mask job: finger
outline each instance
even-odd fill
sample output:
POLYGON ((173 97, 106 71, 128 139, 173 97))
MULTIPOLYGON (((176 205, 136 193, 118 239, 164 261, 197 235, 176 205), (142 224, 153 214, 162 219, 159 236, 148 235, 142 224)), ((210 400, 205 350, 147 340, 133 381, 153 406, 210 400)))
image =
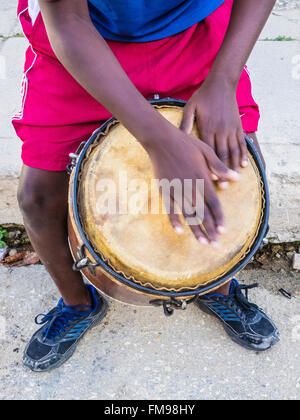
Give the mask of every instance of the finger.
POLYGON ((184 229, 181 222, 178 214, 176 214, 175 209, 176 209, 176 205, 173 198, 171 196, 170 198, 170 207, 169 212, 167 209, 169 219, 172 226, 177 234, 182 234, 184 233, 184 229))
POLYGON ((190 228, 193 234, 197 240, 198 241, 203 245, 208 245, 209 241, 206 237, 205 233, 202 231, 199 225, 189 225, 190 228))
POLYGON ((212 150, 207 148, 208 149, 201 149, 204 153, 206 160, 207 165, 212 173, 214 173, 220 180, 225 182, 228 181, 238 181, 239 179, 239 174, 236 172, 229 169, 228 168, 216 155, 212 150))
POLYGON ((197 182, 194 181, 191 186, 185 183, 184 193, 182 199, 183 203, 182 212, 184 218, 187 224, 191 230, 196 239, 203 245, 207 245, 209 242, 205 234, 202 230, 200 225, 202 222, 203 214, 199 210, 198 206, 203 206, 203 191, 197 189, 197 182), (200 195, 198 198, 198 194, 200 195))
MULTIPOLYGON (((201 140, 208 145, 211 149, 215 151, 215 143, 214 136, 209 134, 204 133, 204 134, 201 133, 201 129, 199 125, 198 128, 198 132, 199 130, 201 140)), ((211 175, 211 179, 214 181, 218 181, 218 176, 214 173, 212 171, 211 175)))
POLYGON ((223 135, 217 135, 216 138, 216 153, 220 160, 228 167, 229 167, 230 161, 230 153, 229 146, 227 142, 227 136, 223 135))
POLYGON ((182 120, 180 125, 180 129, 184 132, 188 134, 190 134, 193 128, 195 115, 194 109, 191 105, 190 107, 188 104, 184 107, 183 111, 183 115, 182 120))
POLYGON ((239 145, 239 140, 235 135, 231 135, 228 140, 228 142, 230 153, 230 157, 231 167, 234 171, 239 172, 239 170, 241 162, 241 151, 239 145))
POLYGON ((241 133, 238 133, 239 144, 241 155, 241 161, 240 163, 241 167, 246 167, 248 164, 248 154, 247 145, 244 132, 239 132, 241 133))
POLYGON ((217 248, 218 246, 218 234, 215 225, 213 217, 212 217, 210 209, 206 206, 205 205, 204 211, 204 215, 203 226, 207 237, 210 242, 213 246, 217 248))
POLYGON ((191 230, 196 239, 203 245, 207 245, 209 242, 208 237, 207 239, 206 234, 202 229, 200 225, 202 222, 197 217, 196 211, 194 209, 192 205, 185 202, 184 208, 183 215, 187 224, 191 230))
POLYGON ((213 186, 208 185, 207 181, 205 184, 205 205, 210 211, 210 215, 212 216, 216 232, 220 232, 221 233, 225 229, 224 222, 224 218, 223 213, 220 202, 218 198, 215 190, 213 186))

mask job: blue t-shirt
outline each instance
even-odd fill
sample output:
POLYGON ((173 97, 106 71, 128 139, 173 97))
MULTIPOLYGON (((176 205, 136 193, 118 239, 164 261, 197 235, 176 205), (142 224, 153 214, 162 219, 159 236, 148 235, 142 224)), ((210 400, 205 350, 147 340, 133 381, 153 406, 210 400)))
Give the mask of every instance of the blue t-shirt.
POLYGON ((141 42, 158 40, 178 33, 190 27, 194 24, 204 19, 220 6, 225 0, 130 0, 126 1, 120 0, 88 0, 91 18, 94 24, 102 36, 109 39, 126 42, 141 42))

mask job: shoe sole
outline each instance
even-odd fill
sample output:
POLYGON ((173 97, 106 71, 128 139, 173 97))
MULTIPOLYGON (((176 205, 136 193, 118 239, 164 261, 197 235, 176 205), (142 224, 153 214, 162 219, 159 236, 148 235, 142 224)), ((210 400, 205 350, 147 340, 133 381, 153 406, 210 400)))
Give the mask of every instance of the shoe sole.
MULTIPOLYGON (((57 362, 45 369, 38 368, 31 365, 31 360, 25 356, 23 358, 23 364, 27 367, 33 372, 48 372, 58 368, 68 361, 72 356, 77 348, 78 345, 81 340, 86 334, 88 332, 99 324, 106 315, 108 308, 108 304, 105 299, 101 299, 101 304, 102 308, 98 315, 100 316, 94 320, 91 324, 82 334, 77 340, 71 348, 65 353, 64 357, 57 362)), ((26 348, 24 353, 26 353, 27 348, 26 348)))

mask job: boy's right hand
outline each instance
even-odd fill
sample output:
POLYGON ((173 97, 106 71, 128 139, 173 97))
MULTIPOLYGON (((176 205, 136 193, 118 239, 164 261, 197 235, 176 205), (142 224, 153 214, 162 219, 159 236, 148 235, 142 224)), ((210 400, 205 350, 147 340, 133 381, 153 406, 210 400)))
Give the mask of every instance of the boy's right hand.
MULTIPOLYGON (((170 188, 169 193, 170 197, 163 197, 164 201, 170 202, 170 212, 169 216, 171 224, 178 233, 183 233, 183 228, 178 215, 174 213, 175 202, 180 209, 184 209, 183 203, 186 199, 188 204, 195 207, 196 199, 196 192, 201 195, 201 192, 197 186, 196 181, 198 179, 204 180, 204 197, 202 197, 204 214, 201 228, 201 221, 196 225, 189 225, 194 235, 202 244, 206 244, 210 242, 213 246, 218 247, 218 235, 225 232, 224 218, 219 200, 218 199, 213 181, 214 175, 221 181, 238 181, 239 175, 225 166, 209 146, 195 137, 184 133, 180 130, 170 125, 161 128, 154 138, 149 135, 149 140, 142 143, 149 154, 158 180, 166 179, 170 182, 175 179, 181 180, 182 196, 178 198, 170 188), (192 192, 188 185, 184 185, 184 180, 192 180, 192 192)), ((191 216, 182 211, 186 220, 191 216)))

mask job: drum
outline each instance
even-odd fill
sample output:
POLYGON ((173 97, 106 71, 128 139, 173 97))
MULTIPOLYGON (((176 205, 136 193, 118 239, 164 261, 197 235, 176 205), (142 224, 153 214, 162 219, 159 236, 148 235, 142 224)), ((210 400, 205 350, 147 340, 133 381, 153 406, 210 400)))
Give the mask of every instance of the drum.
MULTIPOLYGON (((99 128, 92 136, 88 142, 82 144, 79 151, 71 156, 69 195, 69 220, 68 224, 70 248, 75 261, 74 270, 80 270, 95 287, 108 296, 129 304, 142 305, 162 305, 167 315, 172 313, 174 308, 184 308, 198 296, 212 291, 229 281, 240 270, 248 263, 262 242, 268 226, 269 204, 267 184, 262 162, 250 139, 246 137, 249 157, 249 165, 241 170, 240 182, 231 183, 228 189, 217 191, 225 217, 227 232, 220 237, 221 247, 217 250, 209 246, 204 246, 195 239, 189 227, 184 223, 184 234, 178 235, 174 230, 169 221, 168 215, 161 211, 153 214, 149 209, 149 191, 151 185, 151 200, 156 200, 161 205, 161 199, 158 187, 153 189, 154 171, 148 154, 136 139, 116 119, 112 118, 99 128), (127 203, 138 202, 139 211, 129 211, 127 203), (140 185, 149 186, 149 188, 133 188, 137 180, 143 181, 140 185), (111 211, 103 212, 103 201, 109 203, 111 211), (126 197, 127 208, 120 209, 126 197)), ((185 102, 171 99, 153 101, 152 105, 170 122, 179 127, 185 102)), ((196 127, 193 134, 198 136, 196 127)))

